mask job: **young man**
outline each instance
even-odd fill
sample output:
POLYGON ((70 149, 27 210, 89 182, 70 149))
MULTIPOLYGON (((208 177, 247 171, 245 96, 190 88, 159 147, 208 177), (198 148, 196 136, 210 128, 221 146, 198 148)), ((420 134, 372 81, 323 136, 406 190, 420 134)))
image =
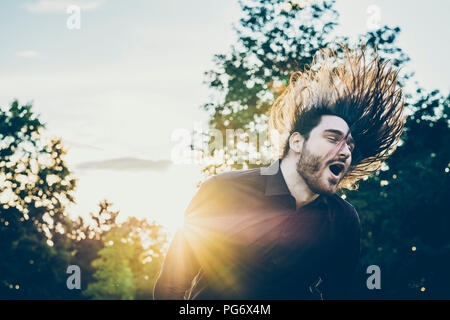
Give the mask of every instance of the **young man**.
POLYGON ((358 262, 360 250, 360 222, 355 208, 335 193, 341 188, 353 186, 358 180, 376 171, 393 150, 402 132, 404 120, 401 92, 396 83, 397 73, 376 58, 367 64, 363 55, 348 54, 343 66, 331 68, 329 58, 322 61, 317 69, 302 73, 294 73, 288 87, 272 106, 269 121, 271 128, 288 135, 282 155, 270 167, 224 173, 207 180, 202 186, 187 208, 184 227, 178 231, 170 246, 154 290, 154 299, 325 299, 348 298, 358 262))

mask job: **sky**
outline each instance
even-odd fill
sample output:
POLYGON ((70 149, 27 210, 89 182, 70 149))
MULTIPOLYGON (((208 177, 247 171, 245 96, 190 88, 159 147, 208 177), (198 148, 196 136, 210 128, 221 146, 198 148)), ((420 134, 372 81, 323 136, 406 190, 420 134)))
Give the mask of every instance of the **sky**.
MULTIPOLYGON (((208 101, 210 93, 203 81, 203 73, 213 66, 212 59, 214 54, 227 52, 236 39, 232 26, 240 18, 240 8, 236 0, 151 1, 145 0, 1 0, 0 5, 0 106, 8 105, 15 97, 22 103, 33 102, 34 109, 45 123, 49 135, 62 138, 68 150, 67 161, 79 180, 76 196, 77 203, 68 210, 74 215, 87 216, 89 212, 96 211, 98 202, 105 198, 114 203, 113 208, 121 211, 119 220, 131 216, 157 220, 172 231, 181 224, 184 211, 194 193, 200 177, 200 166, 196 164, 176 164, 172 162, 171 154, 176 143, 171 136, 178 130, 190 130, 207 122, 207 114, 199 107, 208 101), (72 15, 65 10, 72 5, 78 5, 80 9, 80 29, 68 29, 67 20, 72 15)), ((412 58, 408 68, 414 71, 421 86, 429 90, 436 88, 448 93, 450 83, 448 53, 450 49, 447 18, 450 4, 447 0, 422 1, 388 0, 359 1, 337 0, 335 8, 340 12, 340 25, 336 32, 352 37, 367 31, 367 22, 374 6, 381 25, 398 26, 402 29, 398 44, 412 58)))

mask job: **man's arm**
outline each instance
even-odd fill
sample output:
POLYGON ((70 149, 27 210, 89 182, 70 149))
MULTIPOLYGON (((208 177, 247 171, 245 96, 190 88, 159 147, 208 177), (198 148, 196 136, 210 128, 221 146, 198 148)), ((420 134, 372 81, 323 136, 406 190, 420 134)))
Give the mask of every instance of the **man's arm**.
POLYGON ((170 245, 159 276, 155 285, 153 295, 155 300, 183 300, 185 295, 186 290, 190 288, 191 282, 199 270, 199 265, 195 257, 195 255, 186 238, 183 229, 180 229, 176 234, 170 245))
POLYGON ((180 300, 184 299, 185 293, 191 286, 192 281, 197 274, 200 268, 200 264, 197 256, 199 249, 195 246, 199 246, 199 240, 189 227, 190 219, 211 214, 214 209, 213 202, 218 196, 217 183, 213 183, 217 180, 213 177, 204 182, 190 203, 185 213, 185 220, 184 227, 178 230, 168 249, 160 274, 155 284, 153 295, 155 300, 180 300))

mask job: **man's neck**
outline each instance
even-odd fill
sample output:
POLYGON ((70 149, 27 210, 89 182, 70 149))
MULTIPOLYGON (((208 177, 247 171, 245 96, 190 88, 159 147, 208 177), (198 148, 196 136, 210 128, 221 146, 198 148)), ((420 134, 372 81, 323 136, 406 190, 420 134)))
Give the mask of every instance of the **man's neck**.
POLYGON ((296 167, 297 165, 296 161, 291 157, 287 156, 281 160, 280 167, 282 173, 288 188, 291 194, 296 200, 296 207, 297 209, 304 206, 313 201, 319 196, 319 194, 312 192, 304 180, 299 174, 296 167))

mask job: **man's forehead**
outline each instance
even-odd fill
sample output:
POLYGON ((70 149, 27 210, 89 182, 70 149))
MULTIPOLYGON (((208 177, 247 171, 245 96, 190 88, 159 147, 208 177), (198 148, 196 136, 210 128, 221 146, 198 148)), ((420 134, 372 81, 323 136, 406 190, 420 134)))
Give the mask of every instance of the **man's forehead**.
POLYGON ((340 117, 332 115, 322 115, 321 120, 315 129, 319 134, 326 131, 335 132, 337 133, 338 131, 345 135, 348 133, 348 137, 352 138, 351 137, 351 133, 349 133, 349 127, 346 121, 340 117))

